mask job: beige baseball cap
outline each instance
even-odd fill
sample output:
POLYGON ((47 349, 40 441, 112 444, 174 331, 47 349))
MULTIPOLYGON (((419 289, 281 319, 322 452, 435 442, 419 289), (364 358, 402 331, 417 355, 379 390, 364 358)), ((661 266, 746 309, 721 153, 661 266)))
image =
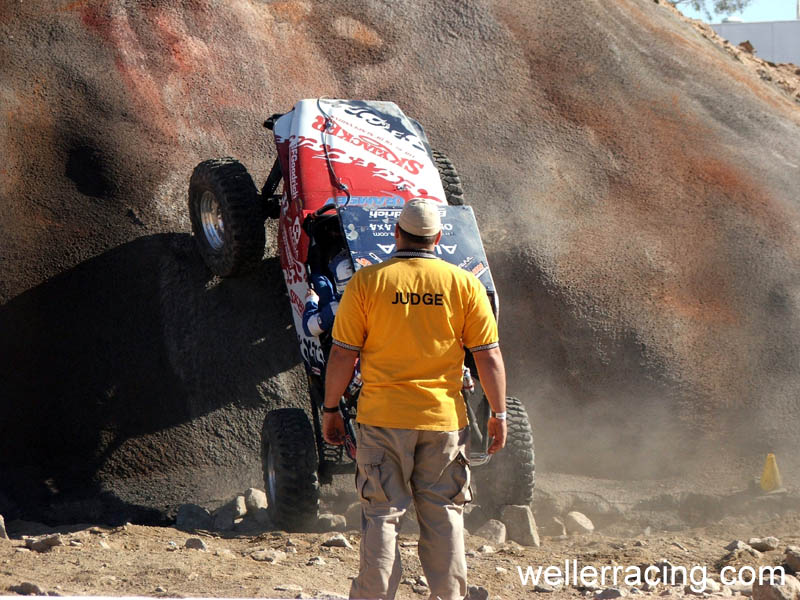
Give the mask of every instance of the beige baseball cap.
POLYGON ((441 230, 442 226, 438 207, 435 202, 421 198, 413 198, 406 203, 398 219, 397 224, 405 231, 411 234, 423 237, 438 234, 441 230))

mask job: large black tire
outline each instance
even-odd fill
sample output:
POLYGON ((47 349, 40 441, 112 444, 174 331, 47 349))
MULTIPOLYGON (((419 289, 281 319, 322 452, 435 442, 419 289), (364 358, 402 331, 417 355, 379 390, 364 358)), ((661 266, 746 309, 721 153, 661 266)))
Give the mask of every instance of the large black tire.
POLYGON ((497 512, 503 505, 528 505, 532 504, 535 482, 535 462, 533 432, 525 407, 517 398, 506 397, 508 435, 505 448, 496 453, 486 466, 476 468, 473 472, 476 485, 476 500, 479 505, 490 513, 497 512))
POLYGON ((232 157, 204 161, 195 168, 190 179, 189 192, 189 209, 193 233, 199 250, 206 264, 213 273, 225 277, 242 273, 258 265, 263 257, 265 245, 265 233, 263 212, 257 201, 258 193, 251 177, 243 165, 232 157))
POLYGON ((284 408, 270 411, 265 418, 262 434, 262 461, 268 504, 267 511, 273 524, 287 531, 308 529, 316 523, 318 517, 319 501, 318 463, 314 433, 310 422, 305 412, 298 408, 284 408))
POLYGON ((465 205, 464 194, 461 180, 455 168, 449 158, 444 154, 433 149, 432 154, 444 188, 447 203, 450 205, 465 205))

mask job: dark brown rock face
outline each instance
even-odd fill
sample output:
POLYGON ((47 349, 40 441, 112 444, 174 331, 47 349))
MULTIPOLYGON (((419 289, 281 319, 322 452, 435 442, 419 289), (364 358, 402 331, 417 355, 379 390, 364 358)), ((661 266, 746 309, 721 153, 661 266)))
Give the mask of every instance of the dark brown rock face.
POLYGON ((512 393, 525 399, 535 419, 540 467, 619 476, 647 476, 684 471, 682 458, 704 450, 710 463, 796 447, 800 385, 800 283, 797 191, 800 180, 800 112, 793 100, 766 85, 665 7, 650 0, 497 2, 233 1, 30 0, 0 3, 0 196, 4 213, 0 223, 0 514, 17 512, 58 520, 80 518, 157 520, 182 502, 214 503, 259 482, 259 426, 266 410, 283 404, 305 405, 304 383, 270 225, 268 255, 258 272, 237 280, 213 280, 193 247, 185 208, 187 180, 197 161, 226 154, 243 160, 260 186, 275 155, 263 118, 288 109, 300 98, 322 96, 393 100, 424 125, 434 146, 446 152, 461 171, 469 201, 476 209, 502 298, 501 331, 512 393))

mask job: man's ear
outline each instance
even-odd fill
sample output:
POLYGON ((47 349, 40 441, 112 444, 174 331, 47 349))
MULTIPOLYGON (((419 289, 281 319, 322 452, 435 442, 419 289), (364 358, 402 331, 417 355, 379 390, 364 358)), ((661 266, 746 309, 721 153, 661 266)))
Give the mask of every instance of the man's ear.
POLYGON ((399 240, 399 231, 397 226, 395 226, 394 232, 394 236, 395 240, 399 240))
POLYGON ((435 240, 434 245, 438 245, 441 239, 442 235, 442 230, 440 230, 435 240))

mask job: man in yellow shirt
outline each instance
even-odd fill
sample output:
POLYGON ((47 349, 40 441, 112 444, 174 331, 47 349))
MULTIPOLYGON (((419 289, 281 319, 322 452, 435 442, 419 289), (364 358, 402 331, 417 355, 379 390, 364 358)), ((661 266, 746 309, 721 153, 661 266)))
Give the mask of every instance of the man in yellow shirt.
POLYGON ((395 228, 397 251, 389 261, 358 270, 345 288, 334 323, 332 349, 328 360, 323 415, 323 435, 330 444, 342 444, 345 430, 338 409, 339 401, 352 376, 355 359, 360 356, 363 385, 358 401, 357 464, 356 484, 362 505, 362 533, 359 576, 352 583, 350 598, 394 598, 402 573, 396 534, 401 517, 414 501, 420 527, 419 556, 434 599, 453 600, 464 597, 467 592, 463 531, 463 504, 471 500, 467 416, 461 391, 464 347, 472 351, 482 385, 493 412, 487 431, 494 440, 488 451, 493 454, 505 445, 505 371, 498 343, 497 325, 484 287, 474 275, 437 258, 433 250, 441 237, 441 221, 436 203, 414 198, 405 205, 395 228))

